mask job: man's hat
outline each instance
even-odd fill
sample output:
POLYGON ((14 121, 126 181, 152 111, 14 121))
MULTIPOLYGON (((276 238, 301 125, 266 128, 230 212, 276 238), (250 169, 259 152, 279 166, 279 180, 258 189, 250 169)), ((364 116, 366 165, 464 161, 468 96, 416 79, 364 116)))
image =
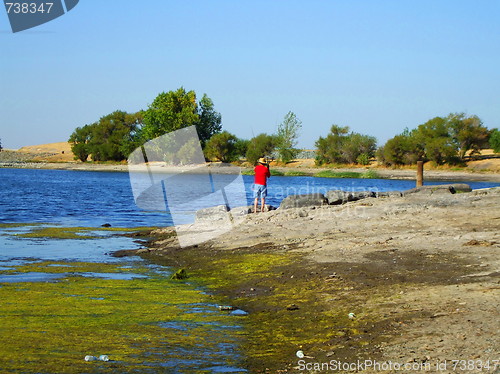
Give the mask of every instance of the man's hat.
POLYGON ((266 159, 262 157, 263 158, 259 158, 258 162, 263 164, 267 164, 267 160, 266 159))

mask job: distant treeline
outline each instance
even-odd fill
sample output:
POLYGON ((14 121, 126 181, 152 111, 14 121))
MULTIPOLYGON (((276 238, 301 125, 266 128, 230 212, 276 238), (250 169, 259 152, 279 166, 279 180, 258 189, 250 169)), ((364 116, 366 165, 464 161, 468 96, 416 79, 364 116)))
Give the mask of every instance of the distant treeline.
MULTIPOLYGON (((244 158, 250 163, 254 163, 261 157, 275 155, 280 163, 286 163, 294 159, 300 152, 296 147, 302 123, 293 112, 288 112, 279 125, 275 134, 259 134, 251 139, 242 139, 222 129, 222 115, 215 110, 213 102, 205 93, 199 101, 194 91, 187 91, 182 87, 174 91, 160 93, 146 110, 141 110, 135 113, 116 111, 102 117, 96 122, 76 128, 69 138, 75 159, 83 161, 124 161, 136 149, 148 141, 170 132, 190 126, 196 127, 205 158, 210 161, 232 162, 244 158)), ((455 113, 444 117, 436 117, 411 130, 407 129, 402 133, 390 139, 382 146, 377 149, 377 141, 374 137, 349 131, 349 127, 332 125, 330 132, 316 141, 316 161, 317 165, 328 164, 358 164, 367 165, 376 157, 378 161, 386 165, 404 165, 413 164, 420 160, 433 162, 437 164, 458 164, 464 162, 465 158, 478 153, 480 149, 492 147, 496 152, 500 152, 500 133, 498 129, 488 130, 478 116, 455 113)), ((181 156, 176 162, 181 163, 186 162, 181 156)))

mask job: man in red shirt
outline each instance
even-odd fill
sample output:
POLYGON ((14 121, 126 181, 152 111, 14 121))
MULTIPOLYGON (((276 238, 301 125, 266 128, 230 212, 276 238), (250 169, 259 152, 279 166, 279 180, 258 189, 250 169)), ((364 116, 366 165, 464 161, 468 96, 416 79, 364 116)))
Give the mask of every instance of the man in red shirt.
POLYGON ((267 163, 265 158, 260 158, 257 165, 254 169, 255 174, 254 181, 253 193, 254 199, 254 213, 257 213, 258 201, 260 196, 261 202, 261 212, 264 212, 265 208, 265 199, 267 195, 267 180, 270 176, 269 164, 267 163))

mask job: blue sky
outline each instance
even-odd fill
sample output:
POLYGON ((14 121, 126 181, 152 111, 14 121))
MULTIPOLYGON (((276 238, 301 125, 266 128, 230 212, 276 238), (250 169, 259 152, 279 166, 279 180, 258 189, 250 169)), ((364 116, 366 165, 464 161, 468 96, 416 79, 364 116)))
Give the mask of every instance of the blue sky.
POLYGON ((348 126, 354 131, 375 136, 381 144, 407 127, 412 128, 434 117, 460 111, 478 115, 489 128, 500 127, 500 0, 389 1, 281 0, 250 1, 238 0, 180 1, 80 0, 79 4, 64 16, 35 28, 12 34, 6 13, 0 8, 0 136, 3 147, 14 149, 27 145, 66 141, 73 130, 117 109, 133 112, 147 107, 159 93, 183 87, 209 96, 223 117, 223 128, 244 139, 262 132, 273 133, 288 111, 294 111, 303 123, 299 146, 311 149, 319 136, 325 136, 332 124, 348 126))

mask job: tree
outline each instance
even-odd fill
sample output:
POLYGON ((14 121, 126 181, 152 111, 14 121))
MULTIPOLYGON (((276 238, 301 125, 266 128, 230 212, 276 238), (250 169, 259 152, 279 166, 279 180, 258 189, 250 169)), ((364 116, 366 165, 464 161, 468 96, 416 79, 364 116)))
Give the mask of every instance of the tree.
POLYGON ((496 128, 491 131, 491 134, 489 138, 489 143, 491 147, 495 153, 500 153, 500 131, 496 128))
POLYGON ((315 143, 317 150, 316 163, 320 165, 326 163, 338 163, 342 162, 342 157, 340 151, 343 145, 344 139, 347 135, 349 131, 349 127, 343 127, 336 125, 332 125, 330 132, 326 138, 320 137, 315 143))
POLYGON ((238 158, 239 157, 245 157, 250 143, 250 140, 238 138, 235 144, 235 152, 238 158))
POLYGON ((296 116, 293 112, 289 111, 285 116, 283 122, 278 126, 277 135, 277 142, 276 146, 280 161, 286 164, 295 158, 299 152, 299 150, 295 148, 297 144, 297 140, 302 123, 296 116))
POLYGON ((378 152, 379 159, 384 163, 393 165, 414 164, 417 160, 432 161, 439 165, 446 163, 454 164, 464 162, 467 152, 476 153, 486 144, 488 136, 488 129, 482 125, 482 121, 476 116, 467 116, 463 113, 452 113, 445 117, 435 117, 420 125, 412 131, 407 130, 402 134, 390 139, 378 152))
POLYGON ((197 130, 201 143, 202 147, 205 147, 206 142, 215 134, 220 132, 222 129, 221 120, 221 114, 215 111, 213 102, 205 93, 200 101, 198 109, 199 119, 196 125, 197 130))
POLYGON ((376 140, 374 137, 353 132, 349 133, 349 127, 343 127, 336 125, 332 125, 330 132, 326 138, 320 137, 316 142, 317 152, 316 163, 320 165, 326 163, 355 163, 359 161, 366 164, 370 158, 374 156, 376 147, 376 140))
POLYGON ((234 135, 226 131, 217 134, 215 134, 211 137, 206 144, 205 150, 205 154, 207 158, 211 160, 215 160, 227 163, 234 161, 238 158, 236 147, 237 137, 234 135))
POLYGON ((276 145, 277 141, 276 136, 263 133, 258 135, 251 139, 248 145, 246 156, 247 161, 252 164, 256 164, 259 158, 269 155, 276 149, 276 145))
POLYGON ((418 141, 413 132, 410 132, 407 128, 403 133, 395 136, 387 141, 385 145, 378 150, 377 155, 377 159, 385 165, 400 165, 413 164, 420 160, 423 160, 424 154, 423 146, 418 141))
POLYGON ((423 145, 426 159, 434 162, 439 165, 449 162, 455 162, 457 157, 458 147, 450 135, 449 128, 449 124, 446 118, 440 117, 436 117, 423 124, 419 125, 413 133, 419 143, 423 145))
POLYGON ((84 162, 86 162, 90 154, 90 150, 88 144, 91 138, 91 125, 86 125, 82 127, 77 127, 71 135, 68 141, 71 145, 71 149, 75 159, 84 162))
POLYGON ((128 154, 133 150, 138 143, 137 139, 133 140, 139 126, 142 116, 142 112, 131 114, 121 111, 117 111, 102 117, 97 122, 77 128, 70 136, 69 141, 72 145, 72 151, 76 158, 84 162, 91 156, 93 161, 121 161, 127 158, 128 154))
POLYGON ((468 117, 463 113, 456 114, 450 114, 446 119, 450 135, 458 150, 458 158, 463 161, 468 151, 472 151, 471 154, 478 153, 480 152, 481 146, 485 144, 488 138, 489 132, 487 128, 483 126, 482 122, 478 116, 472 116, 468 117))
POLYGON ((141 135, 144 142, 158 137, 167 133, 191 126, 196 126, 199 138, 203 146, 210 137, 216 133, 221 131, 221 115, 214 110, 214 106, 212 100, 205 94, 198 104, 196 100, 196 93, 193 91, 187 91, 182 87, 175 91, 163 92, 158 95, 149 107, 144 114, 144 125, 141 130, 141 135))

